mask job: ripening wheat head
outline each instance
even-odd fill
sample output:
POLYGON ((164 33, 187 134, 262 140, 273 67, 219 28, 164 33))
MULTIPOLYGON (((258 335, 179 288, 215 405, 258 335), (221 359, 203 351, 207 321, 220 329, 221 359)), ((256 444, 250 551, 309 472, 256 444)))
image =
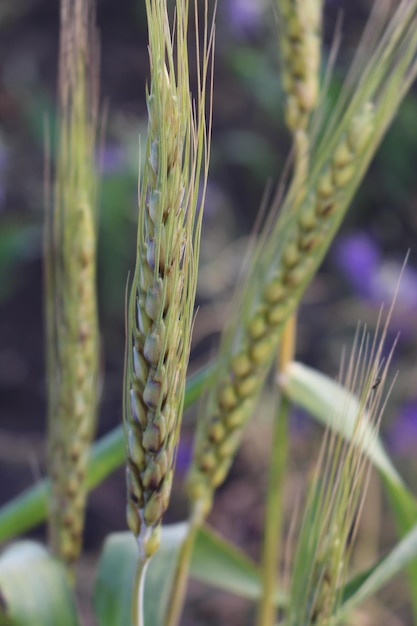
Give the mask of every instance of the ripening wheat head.
POLYGON ((324 439, 317 468, 311 486, 299 535, 291 580, 291 588, 285 626, 313 625, 322 626, 339 623, 336 615, 341 603, 341 592, 347 576, 351 550, 365 497, 370 467, 370 449, 376 439, 385 402, 384 387, 394 347, 386 360, 382 359, 382 351, 390 318, 389 314, 384 329, 379 339, 378 326, 372 345, 365 330, 360 338, 358 329, 346 374, 341 373, 341 383, 349 393, 343 405, 334 407, 335 412, 349 420, 354 418, 348 429, 351 433, 351 440, 345 440, 342 434, 328 430, 324 439), (371 428, 366 435, 365 424, 371 428))
POLYGON ((319 93, 319 78, 321 47, 322 0, 276 0, 279 18, 280 32, 279 44, 282 60, 282 82, 286 97, 285 106, 285 117, 287 126, 295 132, 300 131, 305 131, 309 120, 309 115, 316 105, 319 93))
POLYGON ((143 176, 139 186, 139 218, 136 266, 129 299, 124 400, 124 419, 127 457, 128 525, 138 540, 142 558, 150 556, 158 547, 161 518, 168 505, 173 474, 174 459, 182 413, 186 371, 188 362, 196 283, 202 209, 208 168, 209 136, 205 116, 206 81, 210 63, 212 36, 205 32, 199 67, 197 105, 193 104, 190 96, 187 43, 188 2, 176 0, 175 36, 171 33, 165 0, 147 0, 146 5, 148 19, 151 84, 147 96, 148 118, 148 137, 143 176))
POLYGON ((58 150, 53 201, 53 209, 48 207, 45 230, 45 247, 48 407, 48 442, 49 470, 52 486, 49 514, 49 531, 52 548, 63 560, 72 563, 78 556, 81 544, 86 494, 85 475, 90 443, 94 435, 97 407, 98 330, 96 306, 96 214, 95 147, 98 97, 97 76, 96 37, 92 2, 80 0, 62 0, 59 81, 59 109, 58 150))
POLYGON ((375 16, 337 105, 330 116, 323 106, 317 113, 315 140, 312 145, 309 171, 302 183, 304 187, 302 194, 291 188, 282 206, 280 215, 274 226, 264 233, 239 299, 239 314, 224 336, 212 387, 199 424, 188 481, 190 498, 202 515, 209 510, 214 490, 224 480, 240 442, 243 427, 253 411, 256 400, 276 352, 286 321, 294 312, 302 295, 318 267, 360 183, 384 133, 417 72, 417 2, 403 1, 394 14, 382 24, 375 16))
POLYGON ((311 137, 311 117, 317 106, 319 98, 320 82, 320 60, 321 62, 323 0, 276 0, 279 28, 279 47, 281 59, 281 78, 285 96, 285 116, 286 125, 293 135, 294 143, 294 153, 293 171, 291 185, 295 195, 294 204, 300 199, 305 190, 305 182, 308 174, 311 137))

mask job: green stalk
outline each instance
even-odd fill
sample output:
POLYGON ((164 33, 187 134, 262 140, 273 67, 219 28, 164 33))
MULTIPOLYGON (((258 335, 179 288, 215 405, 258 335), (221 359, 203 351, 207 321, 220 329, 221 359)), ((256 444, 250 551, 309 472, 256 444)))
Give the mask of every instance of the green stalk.
MULTIPOLYGON (((50 479, 44 479, 34 486, 26 490, 0 508, 0 541, 5 541, 27 531, 45 520, 50 490, 50 479)), ((125 457, 123 434, 123 427, 119 426, 96 442, 92 448, 87 471, 86 485, 89 492, 102 482, 114 471, 124 463, 125 457)), ((185 392, 184 409, 190 407, 198 398, 208 383, 214 371, 214 363, 199 371, 188 379, 185 392)))
POLYGON ((143 621, 143 608, 144 590, 145 576, 150 559, 139 559, 137 565, 133 587, 132 614, 132 622, 133 626, 144 626, 143 621))
POLYGON ((279 406, 275 421, 269 471, 263 546, 262 555, 262 593, 259 605, 257 622, 258 626, 272 626, 275 622, 275 604, 277 569, 279 561, 280 541, 283 518, 284 477, 288 454, 288 422, 290 403, 286 397, 281 395, 279 399, 279 406))
POLYGON ((171 590, 170 599, 168 605, 168 611, 165 622, 165 626, 177 626, 181 615, 184 603, 189 567, 194 545, 198 530, 201 528, 202 522, 201 516, 196 512, 191 518, 187 534, 181 547, 174 582, 171 590))
MULTIPOLYGON (((258 609, 258 626, 272 626, 275 622, 275 609, 274 596, 276 584, 277 573, 280 557, 280 541, 282 526, 283 514, 284 478, 288 455, 288 423, 290 408, 290 400, 280 393, 278 408, 275 420, 269 470, 263 545, 261 566, 262 586, 262 593, 258 609)), ((279 352, 278 374, 285 371, 286 367, 295 357, 296 332, 297 328, 297 317, 295 313, 286 324, 279 352)))
MULTIPOLYGON (((311 0, 307 2, 276 0, 281 25, 280 42, 282 61, 283 86, 286 93, 285 118, 287 125, 293 136, 294 150, 294 163, 292 179, 287 197, 292 198, 292 211, 301 203, 307 191, 306 183, 310 169, 309 156, 311 149, 311 140, 309 128, 311 114, 316 107, 319 94, 319 76, 321 51, 322 12, 323 6, 321 0, 311 0)), ((274 423, 273 441, 270 458, 261 568, 262 582, 262 592, 258 608, 257 626, 273 626, 275 622, 276 610, 274 603, 274 593, 280 559, 280 544, 283 516, 284 483, 288 452, 288 424, 290 405, 289 400, 280 394, 278 408, 274 423)), ((279 350, 278 374, 285 371, 287 364, 294 360, 297 328, 297 314, 296 309, 285 325, 279 350)))
MULTIPOLYGON (((262 595, 259 607, 258 622, 259 626, 270 626, 274 625, 276 586, 276 566, 279 560, 279 539, 281 535, 284 482, 284 474, 287 461, 288 435, 288 419, 290 403, 286 397, 282 396, 279 403, 278 412, 275 422, 269 476, 262 562, 262 595)), ((166 617, 165 626, 177 626, 184 602, 190 560, 195 539, 198 530, 203 524, 205 517, 205 507, 200 501, 193 509, 188 532, 181 549, 175 577, 168 606, 168 613, 166 617)), ((287 323, 280 348, 280 371, 284 371, 287 363, 293 360, 295 351, 296 314, 294 314, 287 323)))

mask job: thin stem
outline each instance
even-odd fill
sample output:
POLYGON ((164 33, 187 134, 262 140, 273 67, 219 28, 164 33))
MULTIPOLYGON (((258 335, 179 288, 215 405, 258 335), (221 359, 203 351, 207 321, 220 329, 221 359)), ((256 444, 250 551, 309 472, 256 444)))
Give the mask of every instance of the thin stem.
POLYGON ((144 559, 146 560, 139 559, 137 565, 133 587, 132 606, 132 626, 144 626, 143 617, 144 584, 147 567, 150 559, 144 559))
POLYGON ((265 520, 261 570, 262 582, 262 594, 259 605, 257 622, 258 626, 273 626, 275 622, 275 604, 274 600, 277 576, 277 565, 279 558, 280 541, 283 516, 283 503, 284 479, 288 448, 288 417, 290 404, 286 396, 280 396, 278 411, 275 420, 268 483, 268 487, 266 503, 266 515, 265 520))
POLYGON ((185 538, 180 550, 175 577, 171 591, 170 600, 168 604, 168 610, 165 621, 165 626, 177 626, 179 622, 183 608, 185 598, 188 575, 191 557, 197 533, 204 518, 195 511, 190 520, 190 524, 185 538))
POLYGON ((293 140, 294 164, 290 188, 288 194, 292 199, 295 207, 300 204, 306 191, 306 185, 309 169, 309 156, 310 144, 308 135, 304 130, 300 130, 294 133, 293 140))
POLYGON ((278 370, 280 373, 285 371, 288 364, 294 360, 295 354, 297 324, 297 315, 296 311, 287 322, 284 331, 281 343, 280 345, 278 370))
MULTIPOLYGON (((262 593, 258 609, 258 626, 273 626, 275 622, 275 608, 274 597, 279 560, 280 542, 283 518, 283 504, 285 471, 288 453, 288 423, 290 403, 286 397, 280 395, 278 409, 274 424, 273 440, 270 460, 262 556, 262 593)), ((304 132, 298 132, 295 137, 295 164, 292 185, 294 196, 303 194, 304 183, 308 169, 308 140, 304 132)), ((286 367, 294 358, 295 354, 297 323, 297 311, 286 322, 280 346, 278 358, 278 373, 284 372, 286 367)))

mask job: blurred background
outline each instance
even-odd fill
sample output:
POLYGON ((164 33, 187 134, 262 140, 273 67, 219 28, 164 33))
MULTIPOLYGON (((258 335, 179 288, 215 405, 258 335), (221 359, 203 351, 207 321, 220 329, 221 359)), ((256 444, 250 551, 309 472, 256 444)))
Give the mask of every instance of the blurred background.
MULTIPOLYGON (((42 290, 42 237, 45 122, 54 130, 59 23, 58 0, 0 0, 0 503, 4 503, 45 474, 45 398, 42 290)), ((411 250, 391 326, 393 340, 399 330, 401 334, 392 369, 400 373, 382 423, 382 437, 398 468, 411 488, 417 480, 417 258, 417 97, 415 89, 404 103, 373 164, 316 279, 304 298, 299 315, 298 359, 336 377, 343 347, 350 347, 358 319, 373 328, 382 301, 389 305, 407 250, 411 250)), ((214 356, 219 334, 227 319, 231 297, 265 189, 279 180, 290 148, 289 136, 283 124, 283 100, 279 77, 276 23, 270 0, 220 0, 217 20, 212 157, 204 220, 198 293, 199 312, 196 321, 190 372, 197 369, 214 356)), ((124 297, 127 273, 134 266, 137 200, 138 137, 146 135, 145 85, 148 76, 147 33, 144 0, 98 0, 97 20, 101 35, 101 95, 107 114, 102 153, 96 156, 101 179, 98 285, 99 289, 103 384, 98 436, 121 422, 121 394, 124 348, 124 297)), ((226 485, 220 489, 210 522, 254 558, 259 556, 271 415, 262 411, 251 421, 243 446, 226 485)), ((125 489, 123 471, 118 471, 92 494, 88 507, 84 556, 80 568, 80 604, 85 624, 94 624, 90 605, 91 583, 99 551, 107 532, 125 530, 125 489)), ((341 48, 331 86, 335 91, 340 87, 372 5, 366 0, 329 0, 325 6, 325 61, 328 56, 338 16, 343 15, 341 48)), ((242 601, 193 584, 183 625, 252 624, 253 610, 242 601)), ((376 476, 372 477, 356 555, 357 567, 364 566, 394 543, 393 526, 376 476)), ((293 414, 288 493, 298 489, 314 462, 322 431, 303 414, 293 414)), ((355 624, 411 624, 404 579, 391 584, 384 596, 355 617, 355 624)), ((188 510, 181 483, 190 454, 195 411, 186 415, 169 522, 184 519, 188 510)), ((31 534, 44 540, 44 527, 31 534)))

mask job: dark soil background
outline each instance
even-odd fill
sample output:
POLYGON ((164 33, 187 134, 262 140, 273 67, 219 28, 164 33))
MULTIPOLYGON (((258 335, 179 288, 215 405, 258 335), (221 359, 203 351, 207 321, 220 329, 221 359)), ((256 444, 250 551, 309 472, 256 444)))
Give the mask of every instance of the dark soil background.
MULTIPOLYGON (((43 144, 45 120, 54 123, 59 24, 57 0, 0 0, 0 500, 3 504, 45 475, 45 402, 42 291, 43 144)), ((416 247, 417 223, 417 103, 415 91, 406 101, 384 143, 319 274, 304 299, 299 318, 298 358, 336 376, 343 345, 350 345, 358 318, 373 327, 381 301, 390 297, 407 249, 412 250, 393 330, 402 332, 394 367, 401 372, 383 422, 382 435, 405 479, 412 487, 416 479, 417 410, 416 357, 417 298, 416 247)), ((268 181, 278 181, 291 145, 283 123, 275 22, 268 0, 221 0, 218 8, 212 163, 204 221, 198 301, 201 308, 197 317, 190 371, 197 369, 214 354, 246 246, 268 181)), ((138 137, 146 132, 145 84, 148 74, 147 35, 144 0, 98 0, 97 19, 101 35, 101 95, 108 112, 103 154, 97 161, 102 174, 100 202, 99 286, 103 384, 98 437, 121 422, 121 393, 124 347, 124 294, 127 274, 134 264, 138 137)), ((242 449, 225 486, 220 489, 211 519, 214 526, 256 558, 259 554, 270 426, 268 416, 257 415, 250 425, 242 449)), ((125 488, 122 468, 90 495, 85 532, 85 554, 80 565, 79 596, 84 625, 94 624, 91 607, 91 588, 98 554, 107 533, 125 529, 125 488)), ((192 583, 183 625, 253 624, 253 609, 248 603, 192 583)), ((328 53, 338 14, 344 12, 342 47, 334 77, 335 88, 342 80, 369 12, 370 1, 327 1, 325 11, 325 58, 328 53)), ((391 518, 386 512, 377 477, 373 478, 361 536, 362 563, 394 542, 391 518)), ((293 418, 288 494, 298 490, 315 457, 322 430, 298 413, 293 418)), ((390 586, 383 598, 355 617, 355 624, 411 624, 403 580, 390 586)), ((194 412, 186 416, 176 483, 167 522, 185 519, 188 509, 181 485, 191 447, 194 412)), ((30 535, 44 541, 45 528, 35 529, 30 535)), ((288 509, 295 503, 288 497, 288 509)))

